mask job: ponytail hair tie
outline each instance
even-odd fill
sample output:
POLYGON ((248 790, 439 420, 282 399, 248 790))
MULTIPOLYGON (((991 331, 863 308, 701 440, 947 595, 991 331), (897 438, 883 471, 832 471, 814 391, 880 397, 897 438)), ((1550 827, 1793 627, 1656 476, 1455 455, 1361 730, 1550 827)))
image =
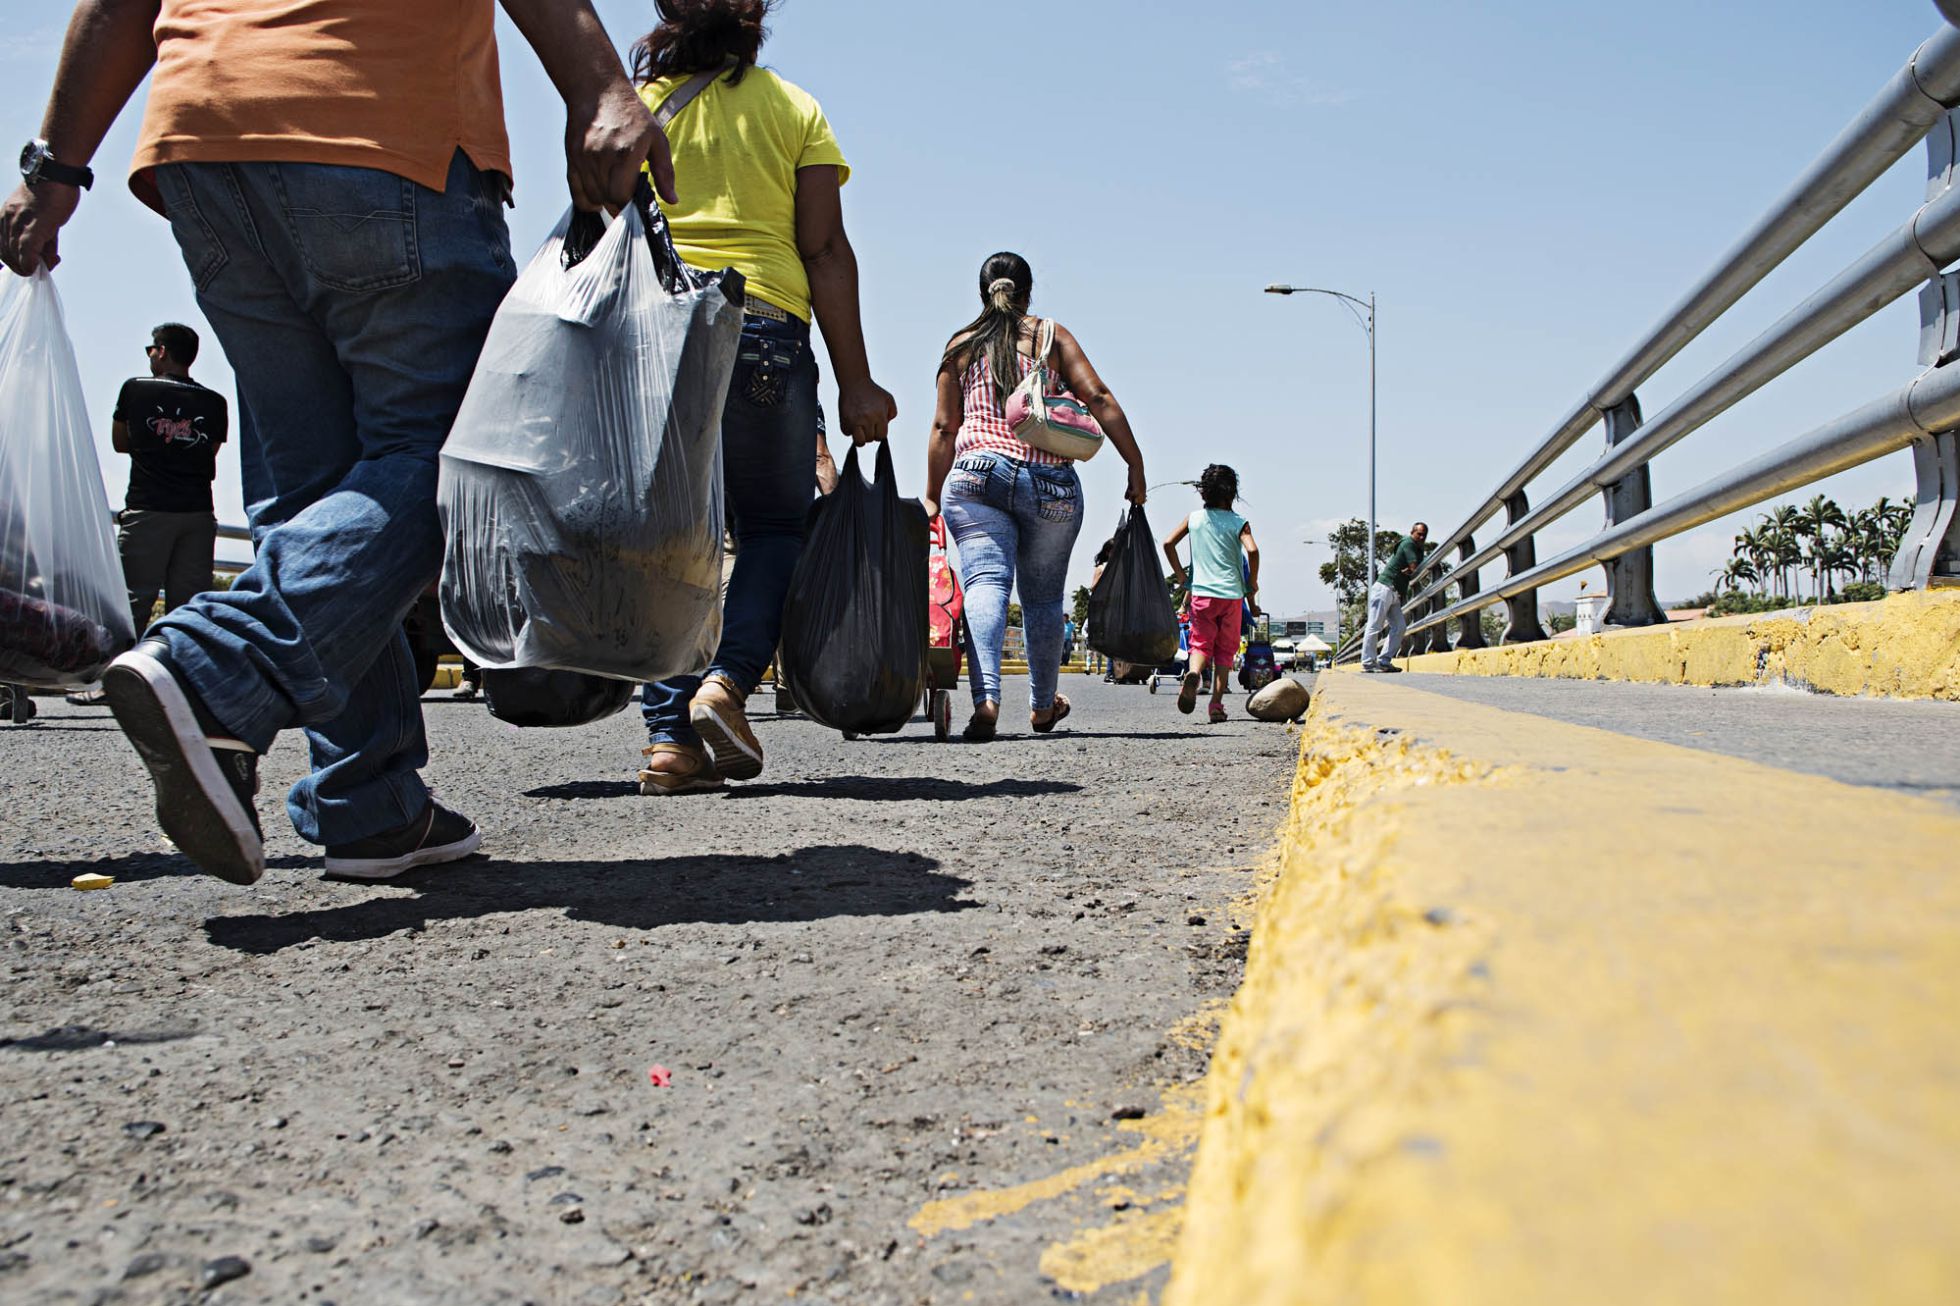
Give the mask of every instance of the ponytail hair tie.
POLYGON ((996 279, 989 284, 988 289, 989 296, 997 295, 1003 292, 1011 292, 1015 290, 1015 284, 1012 279, 1003 277, 996 279))

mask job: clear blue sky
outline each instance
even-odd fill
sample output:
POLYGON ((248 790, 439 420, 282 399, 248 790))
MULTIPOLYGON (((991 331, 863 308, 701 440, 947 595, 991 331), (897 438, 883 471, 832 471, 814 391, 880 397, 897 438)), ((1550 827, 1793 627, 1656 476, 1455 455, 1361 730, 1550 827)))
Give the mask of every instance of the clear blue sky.
MULTIPOLYGON (((1037 270, 1036 308, 1071 325, 1132 416, 1155 484, 1190 479, 1212 459, 1236 464, 1266 559, 1267 605, 1288 612, 1331 605, 1315 574, 1327 525, 1364 509, 1367 356, 1360 330, 1330 301, 1260 295, 1276 279, 1380 295, 1381 521, 1449 529, 1794 178, 1940 22, 1928 0, 1648 0, 1644 3, 1256 0, 1193 6, 1158 0, 996 0, 982 7, 901 0, 787 0, 764 60, 821 98, 855 169, 845 207, 861 262, 873 367, 902 409, 894 438, 909 492, 920 491, 934 367, 946 336, 975 312, 977 263, 998 247, 1024 252, 1037 270)), ((114 504, 126 475, 107 445, 107 415, 119 379, 141 368, 148 326, 169 318, 201 323, 167 229, 120 184, 139 116, 133 104, 95 161, 106 177, 67 232, 58 280, 80 352, 114 504)), ((1653 482, 1662 498, 1902 383, 1915 372, 1916 313, 1902 302, 1656 461, 1653 482)), ((1916 152, 1641 393, 1650 414, 1911 214, 1924 186, 1916 152)), ((563 114, 528 49, 504 28, 505 92, 519 175, 513 230, 521 261, 560 214, 563 114)), ((12 32, 0 38, 0 109, 22 139, 38 122, 66 6, 7 0, 12 32)), ((1662 598, 1703 590, 1735 527, 1717 524, 1659 549, 1662 598)), ((1118 516, 1122 469, 1109 453, 1083 469, 1089 507, 1076 572, 1118 516)), ((1848 505, 1911 494, 1910 458, 1901 453, 1824 486, 1848 505)), ((650 3, 602 0, 598 7, 622 49, 652 20, 650 3)), ((1585 508, 1540 539, 1541 556, 1587 537, 1600 515, 1585 508)), ((1191 491, 1166 484, 1151 504, 1160 531, 1196 502, 1191 491)), ((220 515, 241 521, 234 456, 226 455, 220 515)), ((231 381, 215 349, 198 374, 223 388, 231 381)), ((1598 450, 1594 435, 1559 466, 1574 471, 1598 450)))

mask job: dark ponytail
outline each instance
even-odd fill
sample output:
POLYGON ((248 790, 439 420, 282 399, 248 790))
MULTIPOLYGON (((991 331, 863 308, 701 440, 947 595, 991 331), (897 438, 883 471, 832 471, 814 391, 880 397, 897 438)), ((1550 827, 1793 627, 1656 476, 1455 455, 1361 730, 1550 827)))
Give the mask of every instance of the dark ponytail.
POLYGON ((664 77, 690 75, 734 63, 728 82, 735 85, 755 62, 768 35, 766 19, 778 0, 654 0, 660 24, 632 47, 632 73, 635 83, 646 84, 664 77))
POLYGON ((940 364, 963 373, 977 357, 985 359, 993 380, 997 403, 1003 405, 1020 381, 1017 348, 1022 321, 1026 317, 1033 284, 1032 268, 1019 254, 1004 251, 991 256, 983 263, 978 280, 983 308, 979 316, 955 335, 940 364))

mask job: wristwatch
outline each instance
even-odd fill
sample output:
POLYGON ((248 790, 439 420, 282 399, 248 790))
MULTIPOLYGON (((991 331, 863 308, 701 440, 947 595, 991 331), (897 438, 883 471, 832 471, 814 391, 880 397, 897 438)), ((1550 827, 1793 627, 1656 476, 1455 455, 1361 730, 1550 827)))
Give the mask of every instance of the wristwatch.
POLYGON ((86 189, 91 188, 94 177, 91 168, 60 163, 53 157, 46 140, 31 140, 23 147, 20 157, 20 168, 25 183, 31 187, 45 180, 86 189))

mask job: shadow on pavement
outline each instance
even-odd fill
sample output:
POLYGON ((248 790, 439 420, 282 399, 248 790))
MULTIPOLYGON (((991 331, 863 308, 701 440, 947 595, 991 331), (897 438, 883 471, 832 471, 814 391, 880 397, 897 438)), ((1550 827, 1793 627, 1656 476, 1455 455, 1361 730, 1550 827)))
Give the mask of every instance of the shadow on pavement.
POLYGON ((855 845, 808 848, 775 858, 727 854, 620 861, 501 863, 485 858, 404 876, 385 887, 414 889, 414 894, 372 898, 340 907, 278 915, 240 915, 208 918, 204 928, 212 944, 251 954, 269 954, 313 939, 337 942, 377 939, 407 928, 423 929, 431 922, 533 910, 562 909, 570 919, 641 931, 685 923, 734 924, 813 921, 838 916, 892 916, 969 910, 981 904, 958 898, 971 882, 938 872, 936 859, 855 845))
POLYGON ((0 864, 0 886, 24 889, 67 888, 74 877, 86 873, 109 875, 119 882, 137 882, 200 873, 191 862, 175 853, 147 852, 113 857, 76 861, 24 861, 0 864))
MULTIPOLYGON (((179 877, 199 877, 204 874, 195 864, 181 854, 165 852, 147 852, 83 861, 28 861, 0 864, 0 887, 24 889, 67 889, 73 877, 86 873, 109 875, 119 883, 131 883, 179 877)), ((320 869, 322 853, 269 857, 266 864, 268 869, 320 869)))
POLYGON ((778 797, 809 797, 877 801, 917 801, 950 802, 995 798, 1030 797, 1080 793, 1082 785, 1064 781, 1008 778, 979 783, 944 778, 839 776, 806 781, 738 785, 727 790, 731 798, 778 797))
POLYGON ((197 1032, 193 1029, 166 1029, 143 1031, 98 1030, 88 1026, 74 1025, 57 1027, 36 1035, 0 1038, 0 1050, 31 1052, 73 1051, 101 1047, 113 1042, 119 1046, 154 1044, 190 1038, 197 1032))
POLYGON ((524 791, 524 797, 546 799, 597 799, 640 796, 637 780, 585 780, 546 786, 524 791))
POLYGON ((1002 744, 1024 741, 1056 742, 1074 739, 1187 740, 1203 737, 1204 731, 1102 731, 1070 730, 1065 727, 1048 734, 1036 734, 1030 731, 1003 729, 995 740, 979 745, 971 744, 959 738, 957 730, 951 740, 939 741, 930 734, 867 736, 856 742, 878 745, 903 744, 939 744, 969 747, 996 747, 1002 744))

